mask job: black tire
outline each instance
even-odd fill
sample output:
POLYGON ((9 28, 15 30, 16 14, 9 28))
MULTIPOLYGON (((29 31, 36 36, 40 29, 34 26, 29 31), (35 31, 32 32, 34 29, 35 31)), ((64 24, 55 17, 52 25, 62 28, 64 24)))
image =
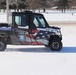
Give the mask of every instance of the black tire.
POLYGON ((62 48, 62 44, 61 40, 57 39, 55 39, 51 41, 50 44, 50 49, 53 51, 60 51, 62 48))
POLYGON ((4 51, 6 48, 6 43, 2 40, 0 40, 0 51, 4 51))

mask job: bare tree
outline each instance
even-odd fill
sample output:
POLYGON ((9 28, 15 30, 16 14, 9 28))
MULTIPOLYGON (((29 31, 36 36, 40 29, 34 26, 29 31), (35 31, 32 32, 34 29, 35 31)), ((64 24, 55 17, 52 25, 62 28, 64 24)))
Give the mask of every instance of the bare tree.
POLYGON ((63 11, 61 12, 65 12, 65 10, 69 8, 69 0, 58 0, 56 5, 58 8, 59 9, 63 11))
POLYGON ((5 13, 6 5, 5 7, 6 3, 6 0, 2 0, 1 2, 0 0, 1 4, 0 2, 1 8, 2 10, 3 8, 5 13))
POLYGON ((68 0, 71 2, 69 4, 71 9, 76 9, 76 0, 68 0))
POLYGON ((10 0, 10 7, 9 5, 10 9, 15 9, 16 10, 17 8, 17 12, 18 11, 25 8, 25 1, 27 0, 10 0))
POLYGON ((56 1, 52 0, 46 0, 46 1, 48 8, 54 7, 55 6, 54 2, 56 1))
POLYGON ((26 0, 26 4, 28 7, 28 9, 33 9, 31 10, 40 9, 45 9, 47 5, 46 4, 46 0, 26 0))

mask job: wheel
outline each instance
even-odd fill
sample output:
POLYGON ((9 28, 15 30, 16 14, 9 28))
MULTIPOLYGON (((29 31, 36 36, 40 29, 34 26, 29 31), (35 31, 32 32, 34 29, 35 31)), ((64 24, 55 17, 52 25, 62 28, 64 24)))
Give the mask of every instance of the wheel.
POLYGON ((50 49, 53 51, 60 51, 62 48, 62 44, 61 40, 57 39, 55 39, 51 41, 50 44, 50 49))
POLYGON ((6 48, 6 43, 2 40, 0 40, 0 51, 4 51, 6 48))

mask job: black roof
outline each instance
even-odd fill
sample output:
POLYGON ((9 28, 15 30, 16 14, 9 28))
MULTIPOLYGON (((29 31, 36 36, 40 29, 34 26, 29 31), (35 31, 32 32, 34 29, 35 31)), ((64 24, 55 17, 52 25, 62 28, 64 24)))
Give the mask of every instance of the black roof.
MULTIPOLYGON (((32 11, 25 11, 23 12, 14 12, 11 14, 26 14, 24 13, 29 14, 39 14, 40 16, 40 13, 35 13, 32 11)), ((42 15, 42 14, 41 13, 41 15, 42 15)))
POLYGON ((34 13, 31 11, 23 11, 26 13, 34 13))

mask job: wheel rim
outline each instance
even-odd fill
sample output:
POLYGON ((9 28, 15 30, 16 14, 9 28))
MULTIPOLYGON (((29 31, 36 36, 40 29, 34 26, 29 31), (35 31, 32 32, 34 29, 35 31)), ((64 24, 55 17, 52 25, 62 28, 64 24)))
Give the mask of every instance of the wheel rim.
POLYGON ((0 44, 0 51, 4 46, 4 45, 1 41, 0 44))
POLYGON ((53 42, 52 45, 53 50, 54 49, 58 49, 59 47, 59 43, 57 42, 53 42))

